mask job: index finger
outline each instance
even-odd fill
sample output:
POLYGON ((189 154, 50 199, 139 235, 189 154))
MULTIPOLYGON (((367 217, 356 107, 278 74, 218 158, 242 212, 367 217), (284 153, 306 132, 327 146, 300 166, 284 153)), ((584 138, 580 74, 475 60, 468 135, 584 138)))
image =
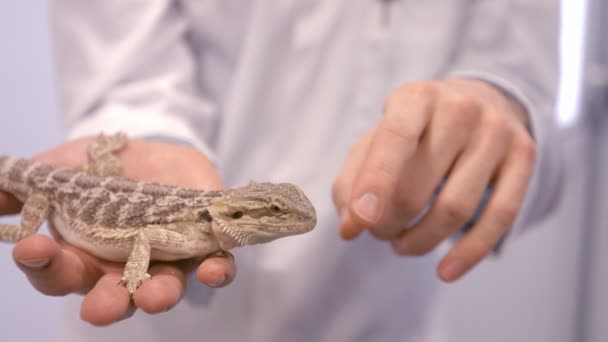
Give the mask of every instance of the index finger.
POLYGON ((434 90, 429 86, 412 86, 404 88, 388 101, 384 117, 378 127, 372 140, 366 157, 353 187, 350 207, 352 216, 357 225, 371 227, 372 232, 381 237, 388 238, 392 237, 403 228, 402 223, 394 220, 401 210, 390 200, 400 180, 405 163, 415 154, 420 139, 430 119, 433 103, 434 90), (377 229, 380 225, 384 230, 377 229))

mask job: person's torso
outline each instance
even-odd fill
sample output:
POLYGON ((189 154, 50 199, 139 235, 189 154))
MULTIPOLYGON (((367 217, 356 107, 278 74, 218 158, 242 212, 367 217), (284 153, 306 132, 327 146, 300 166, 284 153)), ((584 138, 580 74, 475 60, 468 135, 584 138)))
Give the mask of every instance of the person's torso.
POLYGON ((206 1, 188 0, 181 4, 190 17, 190 38, 198 62, 200 87, 216 102, 219 116, 211 146, 217 153, 217 164, 227 186, 243 184, 252 179, 259 181, 287 181, 299 184, 310 197, 317 210, 318 224, 313 232, 263 245, 242 248, 235 252, 239 271, 235 283, 224 289, 210 290, 192 280, 186 299, 168 314, 144 319, 137 316, 97 335, 105 337, 118 336, 123 326, 139 330, 152 341, 177 340, 252 341, 406 341, 428 342, 441 340, 441 319, 435 254, 420 258, 396 257, 387 243, 375 240, 366 234, 354 242, 343 242, 338 235, 338 217, 331 199, 331 186, 351 145, 381 118, 384 98, 399 85, 408 81, 433 78, 441 74, 453 48, 466 1, 389 1, 371 0, 341 1, 206 1))

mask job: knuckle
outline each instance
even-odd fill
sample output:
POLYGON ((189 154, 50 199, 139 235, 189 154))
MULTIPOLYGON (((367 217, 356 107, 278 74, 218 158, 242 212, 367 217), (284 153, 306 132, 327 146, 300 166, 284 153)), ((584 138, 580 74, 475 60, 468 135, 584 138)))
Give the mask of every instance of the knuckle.
POLYGON ((519 205, 515 204, 508 203, 500 203, 496 204, 491 210, 492 211, 497 222, 502 226, 507 226, 512 224, 515 220, 518 214, 519 210, 519 205))
POLYGON ((464 94, 456 94, 448 97, 445 101, 446 112, 449 112, 449 115, 459 121, 464 122, 469 122, 478 118, 478 116, 481 111, 481 105, 478 100, 478 99, 473 96, 464 94))
POLYGON ((388 113, 393 112, 397 110, 402 106, 403 102, 403 97, 399 90, 392 93, 386 98, 384 106, 384 114, 388 113))
POLYGON ((469 201, 451 196, 443 196, 438 199, 436 205, 438 210, 447 220, 451 222, 462 223, 466 222, 473 214, 475 207, 473 203, 469 201))
POLYGON ((385 101, 385 113, 398 112, 399 109, 409 101, 414 100, 425 102, 427 102, 436 97, 438 90, 438 86, 436 82, 432 81, 426 81, 424 82, 415 82, 403 84, 390 94, 385 101))
POLYGON ((504 116, 495 113, 491 115, 487 115, 484 120, 483 125, 485 129, 489 134, 496 135, 503 135, 510 130, 510 126, 507 120, 504 116))
POLYGON ((417 97, 423 99, 427 99, 434 98, 437 94, 439 87, 438 83, 434 81, 425 81, 423 82, 416 82, 408 83, 403 85, 398 89, 396 93, 400 93, 407 94, 410 96, 417 97))
POLYGON ((417 144, 419 138, 417 133, 407 126, 406 122, 400 118, 395 116, 387 116, 384 120, 383 124, 379 128, 378 134, 380 134, 390 138, 395 138, 401 144, 404 146, 409 146, 417 144))
POLYGON ((378 185, 387 185, 385 186, 381 186, 382 190, 387 191, 386 186, 393 184, 398 180, 398 170, 392 161, 384 159, 379 159, 372 165, 364 170, 360 178, 363 179, 362 183, 378 185))
POLYGON ((537 153, 537 145, 529 135, 525 134, 526 135, 522 134, 514 140, 514 152, 526 159, 526 160, 533 161, 536 159, 537 153))

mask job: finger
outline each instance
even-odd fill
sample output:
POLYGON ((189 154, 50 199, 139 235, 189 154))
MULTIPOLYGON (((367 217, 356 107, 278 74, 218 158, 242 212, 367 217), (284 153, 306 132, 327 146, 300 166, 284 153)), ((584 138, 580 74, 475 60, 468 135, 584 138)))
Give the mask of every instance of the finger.
POLYGON ((130 296, 126 288, 118 285, 123 275, 117 273, 110 273, 103 276, 89 293, 84 298, 81 307, 81 318, 85 321, 97 326, 103 326, 108 325, 129 317, 134 313, 135 308, 130 303, 130 296))
POLYGON ((197 270, 197 278, 199 281, 212 287, 222 287, 226 286, 232 282, 236 275, 236 264, 234 260, 230 258, 215 257, 204 260, 197 270))
POLYGON ((456 280, 479 262, 492 251, 496 244, 513 223, 523 201, 529 180, 532 174, 536 153, 534 144, 530 138, 515 140, 512 149, 500 170, 494 192, 486 208, 482 214, 479 221, 443 259, 438 267, 438 275, 445 281, 452 281, 456 280))
POLYGON ((351 214, 356 224, 363 227, 383 226, 384 229, 375 231, 376 235, 393 237, 402 227, 385 227, 381 219, 385 210, 392 204, 389 200, 396 188, 404 165, 414 154, 424 130, 429 120, 432 105, 433 89, 429 87, 411 87, 403 90, 389 100, 386 107, 385 115, 378 127, 370 145, 368 153, 353 186, 353 190, 350 204, 351 214))
POLYGON ((50 238, 42 235, 32 235, 18 242, 15 246, 13 252, 13 257, 18 267, 23 271, 34 288, 44 294, 56 296, 60 296, 75 292, 79 292, 92 287, 101 275, 98 270, 91 267, 86 266, 80 256, 72 251, 62 248, 57 242, 50 238))
POLYGON ((340 234, 343 239, 350 240, 354 239, 359 235, 363 228, 354 224, 349 212, 348 207, 354 181, 359 171, 367 153, 374 131, 373 129, 367 134, 363 138, 353 145, 345 161, 339 174, 336 179, 332 188, 332 195, 334 203, 340 215, 340 234))
POLYGON ((134 296, 134 302, 136 307, 140 308, 147 313, 154 314, 168 311, 176 305, 185 294, 186 286, 186 277, 184 271, 173 265, 161 263, 152 266, 149 270, 151 278, 143 283, 134 296))
POLYGON ((352 218, 348 209, 341 210, 340 219, 340 235, 342 239, 347 240, 353 240, 357 238, 361 233, 364 229, 359 225, 355 224, 352 218))
POLYGON ((458 94, 442 95, 438 101, 427 130, 420 142, 418 150, 410 162, 405 166, 400 179, 398 191, 394 194, 398 212, 386 214, 391 216, 384 219, 402 226, 410 221, 428 207, 429 203, 441 181, 446 178, 448 173, 469 142, 478 140, 475 133, 482 110, 481 106, 477 100, 458 94))
POLYGON ((4 192, 0 192, 0 215, 5 215, 16 214, 20 212, 22 205, 22 203, 17 200, 13 195, 4 192))
POLYGON ((479 139, 474 139, 457 161, 447 180, 445 185, 434 202, 430 210, 419 223, 402 233, 398 239, 392 242, 393 247, 396 253, 402 255, 422 255, 431 251, 440 243, 466 224, 474 214, 492 177, 499 165, 504 159, 511 141, 511 136, 506 129, 496 128, 498 129, 484 129, 484 135, 479 139))

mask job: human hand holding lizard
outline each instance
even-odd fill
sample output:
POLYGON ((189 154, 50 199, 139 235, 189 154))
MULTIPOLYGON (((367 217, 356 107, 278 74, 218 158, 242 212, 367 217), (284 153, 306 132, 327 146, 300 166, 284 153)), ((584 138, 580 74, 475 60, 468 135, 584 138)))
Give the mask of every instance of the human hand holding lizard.
MULTIPOLYGON (((196 274, 199 281, 214 287, 220 287, 229 284, 236 274, 235 262, 225 258, 210 258, 199 264, 201 260, 187 260, 176 262, 155 262, 149 269, 152 278, 141 286, 133 299, 134 306, 130 304, 130 296, 123 286, 116 286, 121 279, 124 263, 115 263, 102 260, 75 247, 60 239, 56 240, 40 235, 32 235, 18 242, 13 253, 16 263, 37 290, 47 295, 65 295, 71 293, 85 293, 80 315, 84 320, 96 325, 106 325, 129 317, 137 307, 149 313, 164 312, 178 303, 185 293, 187 273, 197 268, 196 274)), ((192 148, 168 143, 131 140, 120 154, 125 176, 129 178, 208 190, 221 189, 222 184, 214 168, 207 158, 192 148)), ((35 159, 49 164, 76 167, 83 165, 87 162, 86 151, 91 139, 86 138, 69 142, 39 155, 35 159)), ((18 213, 20 204, 12 197, 0 192, 0 214, 18 213)))
POLYGON ((470 220, 489 185, 493 185, 493 192, 487 205, 473 228, 451 249, 438 266, 438 275, 445 281, 456 280, 489 254, 514 221, 522 203, 532 173, 535 160, 535 144, 528 131, 527 114, 520 104, 489 84, 476 80, 453 79, 449 80, 411 83, 400 88, 389 97, 380 123, 354 144, 333 187, 334 201, 342 216, 341 233, 344 238, 353 239, 366 227, 377 238, 389 241, 396 255, 422 255, 431 251, 470 220), (445 185, 423 218, 409 229, 403 230, 409 222, 424 210, 442 180, 446 180, 445 185))

